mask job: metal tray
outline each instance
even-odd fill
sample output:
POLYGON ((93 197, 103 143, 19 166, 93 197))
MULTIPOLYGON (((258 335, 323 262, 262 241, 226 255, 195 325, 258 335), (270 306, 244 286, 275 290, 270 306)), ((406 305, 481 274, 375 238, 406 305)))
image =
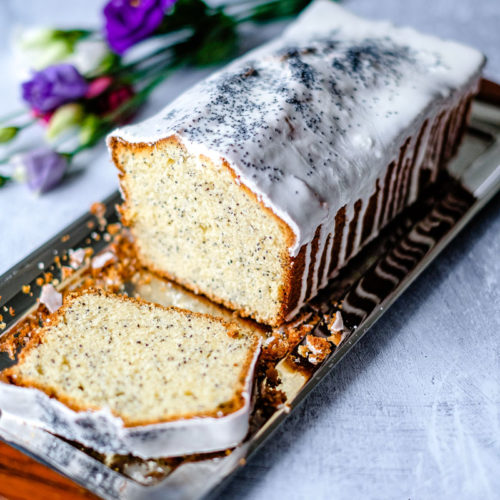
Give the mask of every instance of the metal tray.
MULTIPOLYGON (((349 332, 335 350, 318 367, 299 360, 296 350, 276 365, 282 379, 282 388, 287 396, 286 404, 269 416, 253 417, 251 430, 245 441, 229 453, 161 461, 142 461, 129 457, 105 457, 0 413, 0 438, 104 498, 148 499, 163 498, 198 498, 215 496, 232 476, 315 387, 340 361, 413 281, 437 256, 483 206, 496 194, 500 187, 500 105, 474 101, 471 123, 458 155, 448 169, 457 182, 448 177, 415 206, 403 214, 357 257, 349 265, 306 309, 322 318, 342 304, 342 313, 349 332)), ((90 246, 97 252, 108 244, 99 235, 105 229, 96 227, 97 219, 89 212, 0 278, 0 309, 8 328, 36 307, 36 279, 43 271, 54 270, 54 259, 72 248, 90 246), (22 293, 21 287, 31 283, 32 293, 22 293), (11 318, 7 312, 11 305, 16 311, 16 316, 11 318)), ((115 205, 120 199, 117 193, 105 200, 107 221, 118 221, 115 205)), ((324 319, 319 319, 312 332, 320 337, 326 335, 324 319)), ((0 370, 12 363, 6 354, 0 354, 0 370)))

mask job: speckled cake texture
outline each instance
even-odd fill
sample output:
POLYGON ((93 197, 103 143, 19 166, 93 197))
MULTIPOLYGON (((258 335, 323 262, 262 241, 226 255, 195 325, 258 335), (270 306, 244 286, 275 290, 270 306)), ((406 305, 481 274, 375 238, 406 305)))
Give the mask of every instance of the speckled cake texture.
MULTIPOLYGON (((113 158, 121 172, 121 182, 125 198, 123 213, 137 240, 138 251, 147 266, 246 315, 273 326, 293 317, 318 290, 395 216, 416 200, 419 194, 437 175, 458 147, 466 124, 471 98, 475 94, 484 57, 474 49, 378 21, 361 20, 329 0, 316 0, 280 38, 255 50, 186 92, 155 116, 139 124, 118 129, 107 138, 113 158), (197 279, 186 261, 164 258, 168 252, 183 251, 193 260, 195 248, 207 255, 208 245, 186 243, 182 230, 171 230, 183 221, 168 218, 159 209, 162 197, 176 196, 176 181, 168 182, 146 200, 140 198, 132 179, 141 174, 134 164, 148 162, 148 157, 164 163, 164 170, 153 174, 155 184, 162 183, 163 172, 174 169, 189 156, 206 173, 220 167, 220 172, 229 172, 233 182, 245 196, 260 207, 263 219, 271 214, 278 222, 273 230, 275 262, 267 265, 258 253, 259 247, 237 266, 232 257, 223 262, 215 254, 201 267, 213 267, 213 275, 197 279), (252 286, 251 270, 270 279, 258 281, 260 302, 246 290, 252 286), (231 268, 240 278, 241 286, 232 285, 230 275, 224 277, 227 287, 217 283, 217 276, 231 268), (176 146, 180 156, 170 160, 170 147, 176 146), (176 244, 154 247, 163 238, 176 244), (151 211, 150 222, 146 223, 140 212, 151 211)), ((226 202, 237 212, 240 200, 230 193, 226 202)), ((244 227, 236 212, 233 228, 226 222, 228 232, 244 227)), ((199 184, 199 198, 193 203, 204 204, 203 192, 211 187, 199 184)), ((212 229, 211 220, 203 222, 204 234, 212 229)), ((210 241, 210 234, 198 241, 210 241)))
POLYGON ((237 445, 248 433, 255 368, 260 352, 261 339, 234 323, 227 323, 215 317, 172 307, 168 308, 98 290, 89 290, 67 296, 62 307, 47 319, 43 327, 33 333, 28 345, 24 347, 16 364, 0 374, 0 409, 4 413, 104 453, 131 454, 145 458, 217 451, 237 445))

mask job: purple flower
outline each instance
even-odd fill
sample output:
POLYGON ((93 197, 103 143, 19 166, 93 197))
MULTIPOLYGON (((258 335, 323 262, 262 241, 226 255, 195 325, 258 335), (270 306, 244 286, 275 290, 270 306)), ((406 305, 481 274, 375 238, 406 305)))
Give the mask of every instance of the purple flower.
POLYGON ((45 113, 53 110, 62 104, 76 100, 84 96, 88 88, 88 84, 73 65, 67 64, 59 64, 50 66, 40 71, 34 73, 32 79, 22 84, 22 93, 23 99, 27 102, 38 112, 45 113))
POLYGON ((106 5, 104 9, 105 23, 105 35, 112 50, 118 54, 122 54, 130 47, 136 43, 148 37, 161 23, 164 17, 165 11, 174 4, 176 0, 110 0, 106 5))
POLYGON ((42 193, 48 191, 57 185, 61 180, 68 166, 68 162, 66 157, 50 149, 42 148, 18 156, 15 160, 16 168, 20 170, 18 176, 24 178, 30 189, 42 193))

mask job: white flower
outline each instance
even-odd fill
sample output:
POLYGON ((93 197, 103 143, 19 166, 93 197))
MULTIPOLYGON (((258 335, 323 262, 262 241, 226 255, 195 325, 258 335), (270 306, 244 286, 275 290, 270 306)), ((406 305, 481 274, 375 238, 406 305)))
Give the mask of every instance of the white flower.
POLYGON ((101 40, 84 39, 78 42, 75 47, 74 52, 67 57, 64 61, 74 65, 80 73, 84 75, 89 73, 98 68, 102 62, 109 54, 109 50, 106 43, 101 40))
POLYGON ((55 30, 44 28, 24 28, 18 27, 13 30, 12 44, 14 60, 14 66, 19 79, 25 79, 29 77, 32 70, 39 70, 57 62, 63 61, 72 51, 72 46, 65 40, 57 37, 55 30))
POLYGON ((66 63, 73 64, 81 74, 85 75, 97 69, 110 54, 109 48, 104 40, 94 39, 84 36, 78 39, 78 31, 76 37, 72 35, 72 31, 59 31, 47 28, 26 28, 18 27, 14 29, 12 40, 12 50, 14 58, 14 65, 17 76, 21 81, 30 77, 31 71, 43 69, 55 63, 66 63))

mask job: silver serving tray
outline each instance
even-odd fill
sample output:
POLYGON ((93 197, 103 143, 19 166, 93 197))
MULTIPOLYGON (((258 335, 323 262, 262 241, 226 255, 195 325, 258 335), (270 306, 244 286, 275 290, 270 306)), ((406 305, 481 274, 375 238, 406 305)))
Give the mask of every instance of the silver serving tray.
MULTIPOLYGON (((142 461, 129 457, 103 457, 40 429, 35 428, 0 412, 0 438, 103 498, 144 499, 166 498, 191 499, 215 496, 232 476, 351 349, 416 278, 495 194, 500 189, 500 107, 485 102, 476 101, 473 106, 471 123, 459 152, 448 169, 458 182, 446 179, 417 205, 403 214, 372 243, 306 308, 322 317, 336 309, 338 302, 342 302, 342 314, 350 332, 324 362, 317 367, 301 361, 296 350, 277 364, 287 398, 286 405, 264 418, 252 416, 251 430, 245 441, 229 454, 201 456, 187 460, 179 459, 174 463, 167 461, 142 461)), ((42 271, 53 270, 54 257, 62 255, 71 248, 90 246, 97 252, 106 246, 104 239, 97 237, 96 218, 88 213, 6 273, 0 277, 0 309, 8 328, 35 308, 39 288, 34 283, 42 271), (21 287, 31 283, 32 294, 22 293, 21 287), (16 310, 16 316, 12 317, 6 312, 11 305, 16 310)), ((105 200, 107 222, 118 220, 115 205, 120 199, 117 193, 105 200)), ((319 320, 313 332, 317 336, 327 335, 324 320, 319 320)), ((6 354, 0 352, 0 370, 13 363, 6 354)))

